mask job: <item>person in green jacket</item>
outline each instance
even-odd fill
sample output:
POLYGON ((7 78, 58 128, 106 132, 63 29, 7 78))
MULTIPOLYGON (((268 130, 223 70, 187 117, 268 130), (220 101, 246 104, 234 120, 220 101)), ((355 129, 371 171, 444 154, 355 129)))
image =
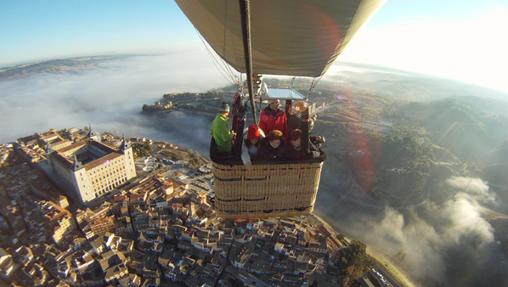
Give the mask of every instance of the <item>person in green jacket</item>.
POLYGON ((217 150, 219 153, 230 154, 232 149, 232 141, 234 137, 234 132, 230 130, 228 123, 229 117, 229 111, 230 113, 229 105, 224 104, 223 108, 217 115, 213 121, 211 129, 211 134, 217 146, 217 150))

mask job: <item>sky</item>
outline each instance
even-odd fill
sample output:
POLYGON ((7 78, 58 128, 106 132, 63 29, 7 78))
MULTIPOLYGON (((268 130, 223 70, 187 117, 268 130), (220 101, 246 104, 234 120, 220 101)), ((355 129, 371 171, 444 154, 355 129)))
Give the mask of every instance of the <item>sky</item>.
MULTIPOLYGON (((340 57, 338 61, 357 62, 390 67, 461 80, 508 92, 508 81, 504 81, 503 72, 508 65, 508 38, 503 36, 508 25, 508 0, 497 1, 453 0, 393 0, 387 2, 360 31, 340 57)), ((198 34, 174 2, 169 0, 138 1, 132 0, 80 0, 62 0, 28 1, 0 0, 0 66, 4 66, 37 60, 84 55, 120 53, 158 53, 181 49, 191 49, 202 45, 198 34)))

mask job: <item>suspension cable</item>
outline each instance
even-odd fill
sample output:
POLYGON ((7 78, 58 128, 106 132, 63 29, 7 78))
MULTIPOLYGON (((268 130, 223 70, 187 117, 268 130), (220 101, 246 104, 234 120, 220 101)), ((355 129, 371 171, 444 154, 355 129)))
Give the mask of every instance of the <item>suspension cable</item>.
POLYGON ((222 63, 225 70, 233 80, 236 83, 240 82, 239 81, 239 76, 226 61, 226 59, 228 59, 227 53, 228 51, 226 50, 227 46, 227 36, 228 32, 227 28, 229 20, 228 13, 228 1, 224 1, 224 17, 223 24, 223 50, 222 48, 223 57, 220 62, 222 63))
POLYGON ((313 79, 310 86, 308 93, 310 95, 313 90, 317 85, 322 78, 322 74, 321 76, 313 78, 313 79))
POLYGON ((221 66, 220 61, 217 57, 215 53, 211 50, 206 42, 200 34, 198 34, 200 39, 205 47, 207 51, 211 56, 213 63, 216 68, 225 79, 230 82, 234 84, 235 84, 235 79, 230 76, 225 69, 221 66))

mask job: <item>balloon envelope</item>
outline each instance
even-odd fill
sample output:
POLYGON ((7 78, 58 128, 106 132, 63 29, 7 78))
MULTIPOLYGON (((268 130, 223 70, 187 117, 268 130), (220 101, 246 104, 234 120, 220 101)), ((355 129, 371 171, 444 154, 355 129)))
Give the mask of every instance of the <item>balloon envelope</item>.
MULTIPOLYGON (((322 75, 343 50, 360 27, 384 1, 380 0, 256 0, 250 2, 253 73, 280 75, 304 76, 315 77, 322 75)), ((218 55, 239 72, 245 72, 239 0, 176 0, 177 4, 218 55)))

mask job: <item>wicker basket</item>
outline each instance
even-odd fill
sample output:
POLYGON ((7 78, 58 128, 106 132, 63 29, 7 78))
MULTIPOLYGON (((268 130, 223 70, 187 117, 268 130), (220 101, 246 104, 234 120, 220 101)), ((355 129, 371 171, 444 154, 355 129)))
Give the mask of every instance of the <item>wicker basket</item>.
POLYGON ((219 216, 225 218, 247 218, 258 217, 291 216, 311 212, 315 203, 323 161, 315 162, 307 162, 276 164, 256 164, 249 166, 236 164, 231 165, 214 162, 213 167, 214 178, 215 208, 219 216))

